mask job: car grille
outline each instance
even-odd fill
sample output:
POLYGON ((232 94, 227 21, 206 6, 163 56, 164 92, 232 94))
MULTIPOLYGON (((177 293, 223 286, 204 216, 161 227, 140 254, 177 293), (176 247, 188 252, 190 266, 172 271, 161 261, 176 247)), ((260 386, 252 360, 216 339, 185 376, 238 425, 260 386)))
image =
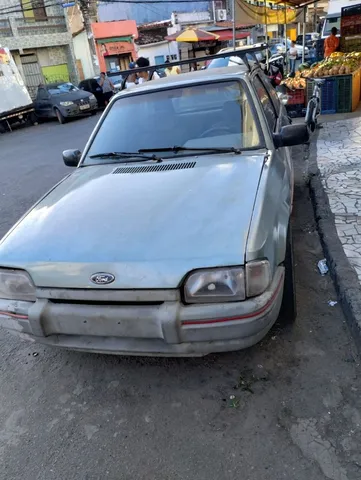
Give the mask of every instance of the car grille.
POLYGON ((89 104, 89 100, 87 99, 82 99, 78 100, 74 100, 74 103, 77 105, 87 105, 89 104))
POLYGON ((185 162, 183 163, 177 163, 163 164, 149 165, 139 166, 121 167, 117 168, 111 173, 116 174, 128 174, 147 173, 163 171, 179 170, 186 169, 190 169, 195 167, 196 162, 185 162))

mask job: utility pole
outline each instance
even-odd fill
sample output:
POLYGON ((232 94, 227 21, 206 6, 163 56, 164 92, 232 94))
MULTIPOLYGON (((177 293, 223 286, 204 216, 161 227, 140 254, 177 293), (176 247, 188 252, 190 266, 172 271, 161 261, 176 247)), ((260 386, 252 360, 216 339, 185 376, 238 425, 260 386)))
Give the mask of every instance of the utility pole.
POLYGON ((94 72, 96 75, 100 73, 99 62, 98 64, 95 42, 91 26, 91 24, 97 22, 97 3, 90 0, 77 0, 77 3, 81 12, 90 50, 94 72))

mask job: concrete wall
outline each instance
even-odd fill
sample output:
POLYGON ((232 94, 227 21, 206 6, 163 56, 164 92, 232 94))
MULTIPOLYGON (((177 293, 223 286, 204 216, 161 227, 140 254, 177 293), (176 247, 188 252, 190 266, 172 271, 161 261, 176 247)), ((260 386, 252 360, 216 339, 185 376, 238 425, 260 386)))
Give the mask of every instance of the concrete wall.
MULTIPOLYGON (((8 16, 2 15, 1 19, 6 28, 0 32, 0 44, 8 47, 11 51, 19 68, 20 72, 22 72, 21 64, 19 54, 36 53, 40 66, 47 66, 56 65, 64 63, 68 65, 69 73, 72 81, 77 82, 77 76, 73 51, 72 40, 72 36, 66 19, 65 10, 59 5, 53 5, 46 8, 47 18, 45 21, 28 21, 24 18, 24 14, 19 7, 13 10, 20 10, 15 11, 8 16)), ((15 3, 14 0, 1 0, 1 8, 14 7, 15 3)))
POLYGON ((91 57, 87 36, 85 30, 79 34, 73 37, 74 52, 76 60, 80 60, 82 65, 84 76, 85 78, 89 78, 95 75, 91 57))

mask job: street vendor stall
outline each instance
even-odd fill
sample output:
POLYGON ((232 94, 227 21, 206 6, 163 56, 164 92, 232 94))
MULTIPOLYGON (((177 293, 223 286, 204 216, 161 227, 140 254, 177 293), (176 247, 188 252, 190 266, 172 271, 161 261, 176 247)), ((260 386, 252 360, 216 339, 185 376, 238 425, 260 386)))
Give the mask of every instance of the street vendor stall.
POLYGON ((321 85, 321 114, 347 113, 355 110, 360 102, 361 88, 361 52, 344 53, 340 52, 335 52, 329 57, 320 62, 313 65, 309 68, 304 67, 302 71, 297 73, 294 79, 287 79, 283 82, 287 89, 287 93, 289 97, 288 108, 292 115, 290 116, 302 116, 302 111, 306 106, 313 93, 314 84, 313 79, 318 78, 322 78, 326 81, 321 85))
POLYGON ((294 116, 301 116, 308 102, 313 95, 314 83, 314 78, 324 78, 324 83, 320 86, 321 92, 321 114, 347 113, 355 110, 360 102, 361 92, 361 4, 353 6, 342 8, 341 13, 341 34, 339 51, 333 53, 328 57, 310 66, 304 65, 294 79, 288 79, 284 81, 289 99, 287 109, 294 116))

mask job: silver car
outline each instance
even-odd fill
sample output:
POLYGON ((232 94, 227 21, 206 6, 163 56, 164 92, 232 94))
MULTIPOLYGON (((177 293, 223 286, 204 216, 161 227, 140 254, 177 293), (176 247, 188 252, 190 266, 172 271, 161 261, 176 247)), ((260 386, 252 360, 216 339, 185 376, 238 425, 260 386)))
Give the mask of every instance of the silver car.
POLYGON ((119 354, 189 356, 241 349, 255 344, 265 336, 280 314, 288 322, 295 318, 295 309, 290 222, 293 191, 293 170, 289 147, 309 140, 307 130, 303 125, 290 125, 285 109, 261 69, 240 65, 174 76, 147 83, 116 95, 102 116, 82 154, 76 150, 66 150, 63 155, 66 165, 78 168, 50 191, 20 220, 0 242, 0 324, 27 339, 70 349, 119 354))

